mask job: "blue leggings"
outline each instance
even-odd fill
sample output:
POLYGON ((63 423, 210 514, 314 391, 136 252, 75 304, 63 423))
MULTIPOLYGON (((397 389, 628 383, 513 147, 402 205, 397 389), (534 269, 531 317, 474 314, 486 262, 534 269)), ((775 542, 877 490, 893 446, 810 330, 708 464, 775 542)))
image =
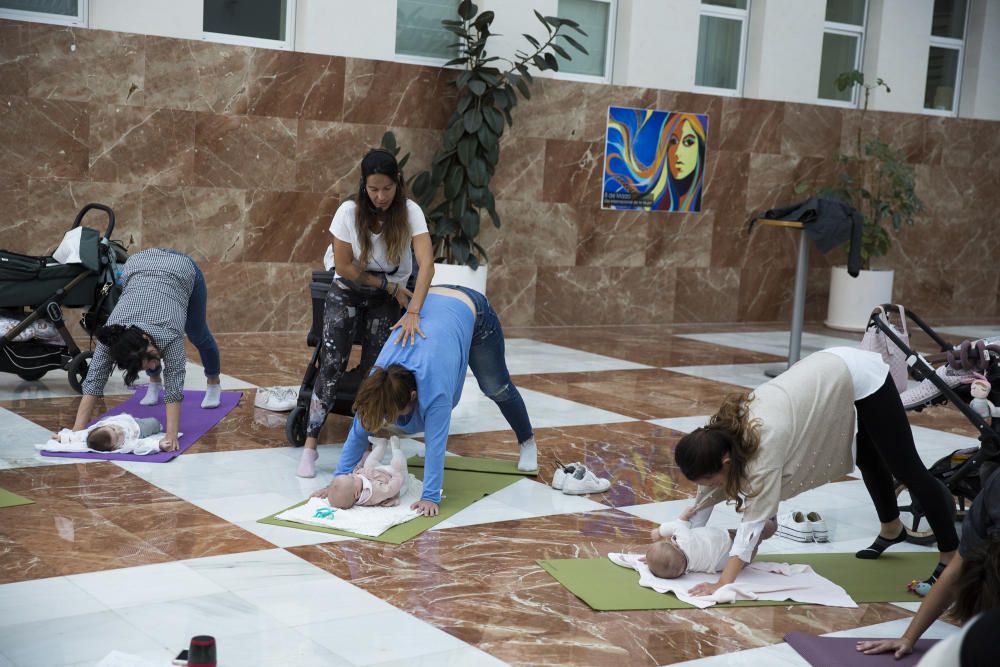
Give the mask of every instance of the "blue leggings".
MULTIPOLYGON (((194 267, 196 274, 195 283, 188 303, 187 316, 185 323, 185 334, 198 351, 204 368, 205 376, 209 378, 219 377, 221 371, 220 356, 218 346, 208 326, 207 319, 207 287, 203 273, 193 259, 188 257, 194 267)), ((150 371, 146 374, 153 377, 161 375, 162 367, 150 371)), ((172 250, 166 250, 174 254, 186 256, 182 253, 172 250)))

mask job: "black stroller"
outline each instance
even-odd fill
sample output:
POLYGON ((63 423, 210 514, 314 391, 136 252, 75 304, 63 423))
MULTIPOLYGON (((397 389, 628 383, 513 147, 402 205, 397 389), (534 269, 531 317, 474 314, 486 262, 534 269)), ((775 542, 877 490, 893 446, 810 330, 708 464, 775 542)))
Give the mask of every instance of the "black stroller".
MULTIPOLYGON (((326 297, 334 278, 334 271, 313 272, 310 287, 312 306, 312 323, 307 338, 307 344, 313 351, 299 390, 296 405, 289 414, 286 423, 286 437, 289 443, 295 446, 301 446, 305 443, 309 409, 317 374, 320 368, 321 341, 326 297)), ((345 372, 338 383, 336 395, 330 413, 353 416, 353 403, 362 379, 360 366, 356 366, 345 372)), ((417 265, 414 256, 413 269, 406 287, 412 292, 415 284, 417 265)), ((360 344, 360 331, 354 330, 354 344, 360 344)), ((363 312, 358 314, 357 323, 365 321, 363 312)), ((400 308, 400 318, 404 312, 400 308)))
MULTIPOLYGON (((969 406, 971 395, 968 386, 951 387, 936 373, 929 360, 918 354, 902 341, 891 325, 876 308, 869 321, 868 328, 877 327, 906 355, 910 376, 917 380, 929 380, 940 391, 940 395, 925 403, 907 408, 918 412, 929 406, 949 402, 973 424, 979 433, 980 446, 955 451, 934 463, 929 469, 932 474, 943 482, 955 500, 957 518, 961 518, 982 487, 980 480, 988 478, 1000 465, 1000 424, 984 418, 969 406)), ((995 404, 1000 403, 1000 353, 980 345, 964 348, 962 355, 967 363, 974 363, 991 385, 989 400, 995 404)), ((910 517, 910 525, 906 527, 908 542, 926 545, 935 542, 933 532, 919 526, 925 515, 919 503, 908 495, 905 485, 896 482, 896 495, 901 501, 899 506, 901 514, 910 517)), ((940 348, 940 354, 930 356, 931 361, 940 356, 942 361, 951 353, 957 354, 958 347, 946 341, 911 310, 906 308, 905 314, 926 333, 940 348)), ((898 309, 895 304, 885 304, 881 307, 888 313, 898 309)))
POLYGON ((50 256, 36 257, 0 250, 0 314, 20 322, 0 338, 0 371, 15 374, 26 381, 39 380, 50 370, 59 369, 67 371, 70 385, 76 392, 82 392, 82 384, 87 374, 92 351, 82 351, 67 328, 62 308, 86 308, 80 320, 84 330, 91 335, 105 323, 118 298, 119 290, 116 281, 116 267, 127 259, 127 252, 121 244, 110 240, 115 224, 115 218, 111 207, 90 202, 77 215, 70 229, 79 227, 87 212, 96 209, 104 212, 108 219, 104 233, 84 227, 81 233, 81 264, 61 264, 50 256), (50 344, 34 339, 19 341, 14 340, 38 321, 50 323, 62 338, 50 344))

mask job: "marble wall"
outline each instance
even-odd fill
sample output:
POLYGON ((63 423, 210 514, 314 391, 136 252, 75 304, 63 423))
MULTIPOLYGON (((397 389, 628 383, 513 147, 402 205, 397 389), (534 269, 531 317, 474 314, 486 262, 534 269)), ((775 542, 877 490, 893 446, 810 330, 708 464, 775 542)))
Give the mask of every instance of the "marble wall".
MULTIPOLYGON (((446 70, 395 63, 287 52, 0 20, 0 248, 33 254, 51 252, 81 206, 93 200, 111 205, 118 215, 117 237, 144 246, 168 245, 190 253, 201 263, 210 285, 212 326, 219 332, 303 330, 309 323, 308 277, 321 261, 331 214, 356 185, 358 157, 390 128, 411 157, 411 171, 429 163, 453 101, 446 70)), ((542 325, 758 321, 789 317, 797 232, 766 228, 747 236, 744 225, 752 212, 794 201, 796 182, 833 178, 836 152, 851 150, 861 112, 837 108, 539 79, 531 98, 516 109, 514 128, 506 134, 494 186, 504 227, 481 238, 491 255, 489 293, 507 325, 542 325), (708 113, 712 125, 702 214, 648 214, 599 210, 605 112, 609 104, 708 113)), ((883 265, 897 269, 896 298, 930 319, 999 315, 1000 257, 1000 122, 870 112, 865 128, 904 148, 917 172, 919 191, 927 206, 918 226, 901 231, 883 265)), ((807 317, 820 320, 825 313, 829 264, 842 258, 812 252, 807 317)))

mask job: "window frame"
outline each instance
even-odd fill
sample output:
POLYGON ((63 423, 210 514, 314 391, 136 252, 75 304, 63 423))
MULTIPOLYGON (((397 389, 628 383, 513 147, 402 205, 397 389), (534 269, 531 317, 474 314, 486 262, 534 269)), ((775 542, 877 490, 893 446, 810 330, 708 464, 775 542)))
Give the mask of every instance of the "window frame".
MULTIPOLYGON (((823 37, 828 33, 846 36, 857 37, 857 42, 854 63, 854 69, 859 71, 863 70, 863 61, 865 50, 870 8, 871 4, 870 0, 865 0, 862 23, 858 25, 824 20, 823 37)), ((820 97, 818 88, 816 96, 817 104, 847 108, 858 108, 860 104, 860 91, 858 86, 852 86, 851 100, 847 101, 836 100, 820 97)), ((820 43, 821 48, 820 73, 822 70, 822 39, 820 43)))
MULTIPOLYGON (((605 45, 606 52, 604 74, 600 76, 558 71, 549 73, 552 78, 564 80, 592 83, 603 83, 608 84, 612 83, 617 27, 617 14, 619 10, 619 0, 591 0, 609 5, 608 10, 608 24, 605 45)), ((565 42, 563 39, 560 45, 567 49, 571 55, 578 54, 573 48, 564 46, 565 42)), ((570 36, 574 36, 571 30, 570 36)))
POLYGON ((966 0, 965 14, 962 35, 962 39, 936 36, 931 32, 927 48, 928 60, 927 68, 924 79, 925 89, 930 66, 929 59, 931 47, 958 51, 958 59, 956 64, 955 81, 951 106, 951 110, 942 110, 925 107, 923 101, 920 106, 923 114, 946 117, 959 117, 959 105, 963 74, 965 44, 968 34, 969 20, 972 13, 971 0, 966 0))
MULTIPOLYGON (((202 30, 199 35, 201 41, 259 48, 265 48, 288 51, 294 51, 296 27, 297 5, 297 0, 286 0, 285 24, 286 28, 286 36, 284 40, 274 40, 206 31, 202 30)), ((204 27, 204 0, 202 0, 202 11, 201 26, 204 27)))
MULTIPOLYGON (((423 56, 408 54, 402 54, 397 51, 398 33, 398 24, 394 23, 393 57, 393 61, 401 63, 444 68, 446 63, 455 58, 460 57, 460 50, 456 47, 452 56, 446 58, 442 58, 431 56, 423 56)), ((458 16, 457 10, 458 4, 458 0, 455 4, 456 9, 453 15, 456 19, 458 16)), ((394 4, 394 10, 398 10, 398 0, 394 4)), ((450 66, 449 69, 458 69, 458 66, 450 66)), ((455 40, 459 40, 458 36, 452 35, 455 40)))
MULTIPOLYGON (((719 18, 741 20, 739 59, 737 74, 737 88, 732 89, 698 85, 696 81, 697 75, 697 56, 695 64, 694 81, 692 88, 692 92, 714 95, 738 97, 743 95, 748 49, 748 30, 753 0, 747 0, 747 9, 739 9, 713 5, 708 5, 699 0, 698 23, 698 31, 700 35, 700 23, 703 16, 710 16, 719 18)), ((696 42, 696 53, 698 45, 696 42)))
POLYGON ((73 16, 26 10, 19 10, 4 8, 0 8, 0 19, 4 19, 42 23, 89 28, 89 0, 78 0, 77 15, 73 16))

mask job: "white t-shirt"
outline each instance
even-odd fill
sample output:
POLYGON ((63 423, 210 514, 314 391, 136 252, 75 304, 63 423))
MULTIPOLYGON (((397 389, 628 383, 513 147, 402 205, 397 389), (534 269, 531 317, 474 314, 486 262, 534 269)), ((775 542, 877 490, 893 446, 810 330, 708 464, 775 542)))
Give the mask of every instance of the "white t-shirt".
POLYGON ((856 401, 866 398, 882 388, 889 374, 890 368, 877 353, 850 347, 831 347, 822 351, 833 354, 842 359, 847 365, 851 375, 854 389, 854 400, 856 401))
MULTIPOLYGON (((412 272, 412 259, 410 251, 404 251, 397 271, 389 275, 397 266, 388 259, 386 245, 382 235, 369 233, 372 243, 372 252, 365 270, 375 272, 386 273, 387 281, 404 285, 412 272)), ((329 229, 336 239, 351 244, 355 260, 360 257, 361 251, 357 236, 356 217, 357 204, 352 200, 343 202, 336 212, 329 229)), ((416 203, 408 199, 406 203, 408 222, 411 237, 429 232, 423 212, 416 203)))
POLYGON ((673 535, 678 547, 688 558, 686 572, 699 572, 710 573, 721 572, 727 563, 733 544, 733 540, 728 531, 717 527, 692 527, 690 521, 678 520, 662 524, 659 529, 660 536, 667 537, 673 535))

